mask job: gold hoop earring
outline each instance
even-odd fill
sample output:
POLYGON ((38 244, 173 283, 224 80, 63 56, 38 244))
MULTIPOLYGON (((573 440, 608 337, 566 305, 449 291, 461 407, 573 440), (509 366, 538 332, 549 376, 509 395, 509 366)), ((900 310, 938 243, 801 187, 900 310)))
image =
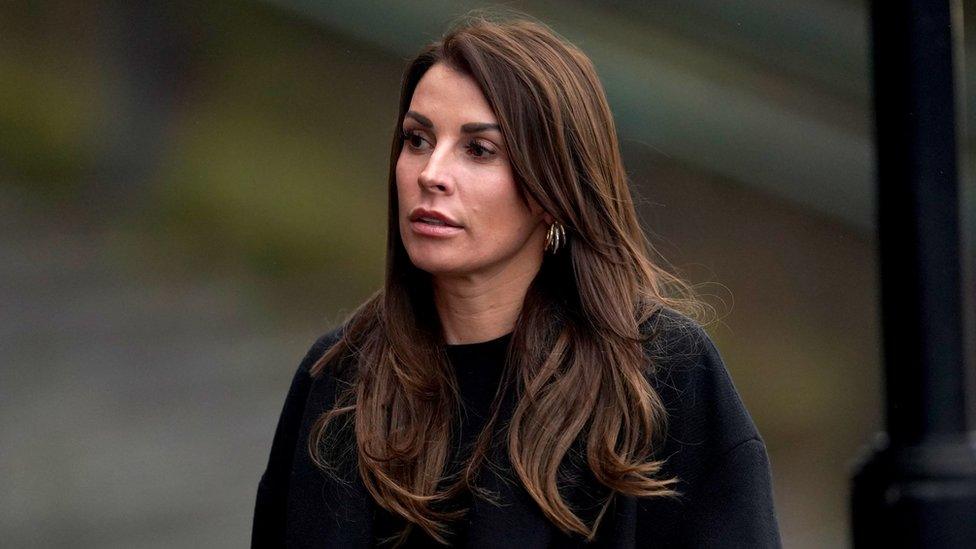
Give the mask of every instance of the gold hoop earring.
POLYGON ((558 222, 553 222, 550 226, 547 232, 546 241, 544 250, 553 254, 556 254, 561 248, 565 246, 567 239, 564 226, 558 222))

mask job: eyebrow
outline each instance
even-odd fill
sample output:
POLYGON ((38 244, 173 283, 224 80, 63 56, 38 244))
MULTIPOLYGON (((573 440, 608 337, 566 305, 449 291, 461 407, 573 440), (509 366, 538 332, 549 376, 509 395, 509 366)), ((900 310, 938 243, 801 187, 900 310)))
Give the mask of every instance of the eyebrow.
MULTIPOLYGON (((498 124, 481 122, 464 123, 461 127, 461 131, 464 133, 475 133, 490 130, 495 130, 500 132, 500 128, 498 124)), ((429 129, 434 126, 430 119, 414 111, 408 111, 404 116, 414 119, 423 126, 429 129)))
POLYGON ((405 115, 405 117, 413 118, 415 120, 423 126, 427 128, 432 128, 433 124, 430 119, 414 111, 408 111, 405 115))
POLYGON ((461 126, 461 131, 464 133, 475 133, 488 130, 495 130, 500 132, 499 124, 489 123, 467 123, 461 126))

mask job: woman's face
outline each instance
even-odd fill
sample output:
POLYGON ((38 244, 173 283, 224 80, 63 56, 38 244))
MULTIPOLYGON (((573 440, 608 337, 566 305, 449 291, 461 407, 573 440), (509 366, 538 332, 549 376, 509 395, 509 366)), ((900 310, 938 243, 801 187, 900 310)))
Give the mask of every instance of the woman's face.
POLYGON ((428 70, 417 85, 402 127, 405 138, 396 166, 396 179, 399 207, 399 228, 406 251, 415 266, 431 274, 452 276, 493 275, 508 271, 537 268, 541 261, 547 217, 535 201, 525 204, 519 195, 504 141, 493 112, 473 78, 438 62, 428 70))

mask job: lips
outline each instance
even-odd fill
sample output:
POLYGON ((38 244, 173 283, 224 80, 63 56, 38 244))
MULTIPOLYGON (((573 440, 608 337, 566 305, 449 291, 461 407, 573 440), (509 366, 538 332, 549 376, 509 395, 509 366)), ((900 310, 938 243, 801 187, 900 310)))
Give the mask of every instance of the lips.
POLYGON ((463 226, 452 218, 441 212, 434 210, 430 210, 422 208, 415 208, 409 216, 409 220, 413 222, 419 222, 435 226, 442 226, 458 228, 463 226))

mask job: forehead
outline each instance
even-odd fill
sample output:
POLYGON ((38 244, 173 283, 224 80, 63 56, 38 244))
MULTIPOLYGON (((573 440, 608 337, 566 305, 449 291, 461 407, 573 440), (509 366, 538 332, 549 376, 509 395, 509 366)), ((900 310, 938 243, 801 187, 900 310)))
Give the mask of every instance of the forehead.
POLYGON ((442 63, 435 63, 424 75, 418 83, 411 98, 410 109, 431 118, 436 127, 439 118, 446 122, 461 124, 468 122, 495 122, 495 116, 486 98, 473 78, 442 63))

